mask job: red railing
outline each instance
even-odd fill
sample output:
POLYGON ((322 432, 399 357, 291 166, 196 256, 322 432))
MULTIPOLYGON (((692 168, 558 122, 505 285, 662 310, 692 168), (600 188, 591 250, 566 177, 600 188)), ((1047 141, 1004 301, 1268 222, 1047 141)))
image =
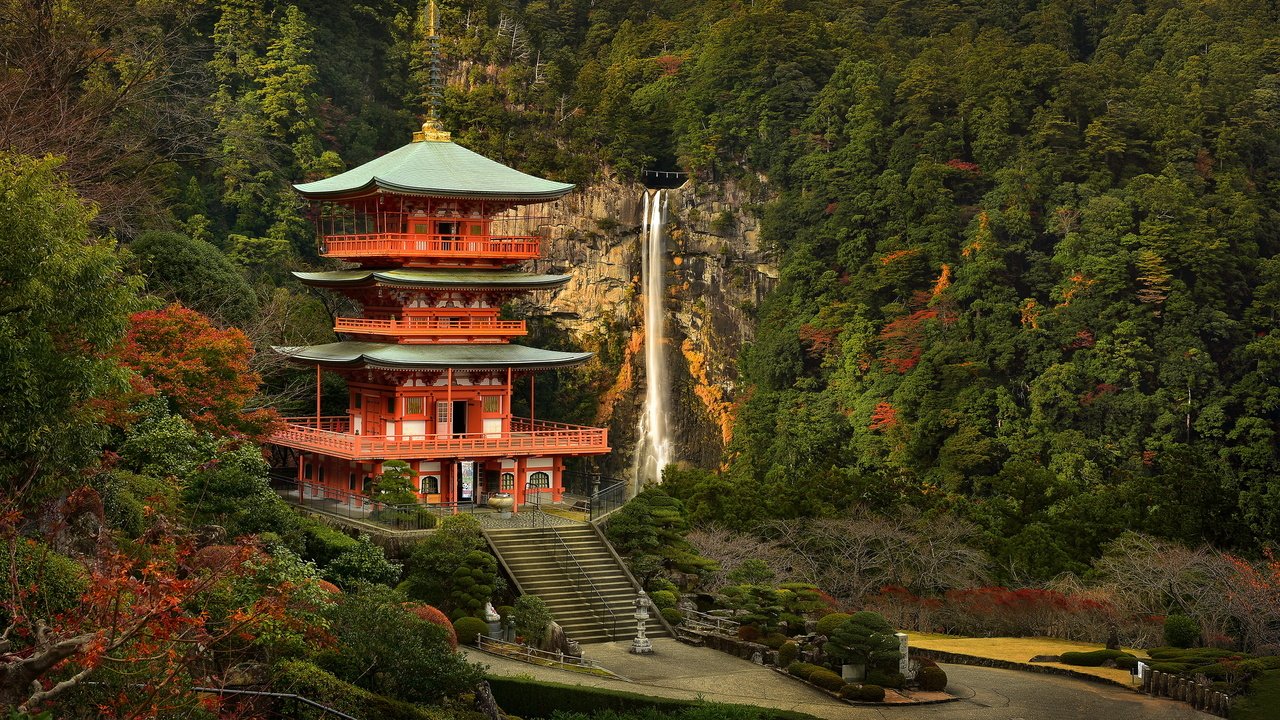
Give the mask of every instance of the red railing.
POLYGON ((472 457, 546 453, 553 454, 603 454, 609 451, 607 429, 579 426, 517 418, 512 419, 510 432, 456 434, 440 436, 386 436, 356 435, 348 432, 349 425, 338 423, 339 418, 320 417, 319 428, 315 417, 285 418, 285 427, 272 435, 271 443, 348 459, 418 459, 465 456, 472 457))
POLYGON ((327 257, 434 257, 487 258, 507 260, 533 259, 540 256, 540 239, 535 236, 453 235, 396 233, 324 235, 321 254, 327 257))
POLYGON ((337 318, 334 329, 338 332, 409 337, 431 337, 435 336, 462 337, 489 336, 498 337, 522 336, 527 334, 525 320, 501 320, 490 318, 456 318, 415 318, 395 319, 337 318))

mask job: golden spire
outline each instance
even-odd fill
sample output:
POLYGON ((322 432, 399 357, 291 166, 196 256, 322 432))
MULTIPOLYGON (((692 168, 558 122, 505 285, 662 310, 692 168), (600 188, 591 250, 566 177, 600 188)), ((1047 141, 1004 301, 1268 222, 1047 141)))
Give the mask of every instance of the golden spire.
POLYGON ((427 50, 430 56, 429 63, 429 82, 427 90, 427 107, 426 117, 421 129, 413 134, 413 142, 448 142, 451 138, 450 133, 443 129, 443 124, 440 118, 440 107, 443 102, 443 80, 440 67, 440 43, 438 29, 438 14, 435 0, 428 0, 426 27, 427 35, 427 50))

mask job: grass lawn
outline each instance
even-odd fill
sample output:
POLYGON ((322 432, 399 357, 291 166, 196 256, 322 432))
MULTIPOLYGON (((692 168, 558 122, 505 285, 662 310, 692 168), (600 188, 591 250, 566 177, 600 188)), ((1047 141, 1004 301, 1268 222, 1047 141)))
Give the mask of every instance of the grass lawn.
MULTIPOLYGON (((1097 650, 1105 648, 1103 644, 1070 641, 1052 638, 1011 638, 1003 637, 989 638, 965 637, 928 633, 913 633, 908 633, 910 646, 923 649, 957 653, 1006 661, 1026 663, 1035 655, 1059 655, 1064 652, 1097 650)), ((1041 665, 1060 667, 1129 684, 1131 680, 1129 669, 1075 666, 1058 663, 1035 663, 1041 665)), ((1147 657, 1144 651, 1124 648, 1124 650, 1142 658, 1147 657)))

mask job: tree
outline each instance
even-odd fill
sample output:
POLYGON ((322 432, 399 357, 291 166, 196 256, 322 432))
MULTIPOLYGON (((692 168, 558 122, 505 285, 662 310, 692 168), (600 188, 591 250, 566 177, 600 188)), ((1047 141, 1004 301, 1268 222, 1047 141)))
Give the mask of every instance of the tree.
POLYGON ((176 304, 158 310, 135 313, 130 319, 130 327, 120 352, 121 362, 141 376, 145 388, 161 393, 176 411, 191 422, 197 430, 220 436, 245 437, 260 441, 268 435, 278 417, 274 410, 245 408, 255 397, 260 379, 250 368, 252 349, 243 332, 234 328, 221 330, 213 326, 208 317, 176 304))
POLYGON ((392 505, 403 505, 416 503, 418 499, 414 486, 414 474, 407 461, 393 460, 383 463, 383 471, 374 481, 370 490, 370 497, 378 501, 392 505))
POLYGON ((900 657, 899 642, 895 635, 895 630, 880 614, 868 611, 861 611, 852 614, 849 619, 836 628, 823 648, 826 653, 848 664, 857 664, 872 667, 890 665, 900 657))
POLYGON ((113 242, 92 237, 88 226, 93 215, 58 175, 56 159, 37 160, 0 151, 0 319, 0 480, 10 498, 41 476, 71 475, 95 460, 106 437, 100 402, 126 390, 126 375, 110 352, 126 331, 129 315, 136 303, 137 281, 124 275, 113 242))
POLYGON ((408 565, 409 570, 404 589, 409 598, 451 611, 452 594, 454 587, 453 573, 463 565, 470 553, 483 550, 486 545, 477 519, 469 515, 454 515, 445 518, 431 535, 414 545, 410 554, 408 565))
POLYGON ((517 598, 513 607, 512 618, 512 625, 517 635, 523 637, 525 642, 534 646, 542 646, 549 624, 554 620, 544 601, 536 596, 530 595, 522 595, 517 598))
POLYGON ((175 232, 150 231, 142 234, 128 246, 146 280, 147 290, 169 301, 177 303, 220 321, 224 325, 246 326, 258 315, 258 301, 254 291, 236 266, 213 244, 175 232))

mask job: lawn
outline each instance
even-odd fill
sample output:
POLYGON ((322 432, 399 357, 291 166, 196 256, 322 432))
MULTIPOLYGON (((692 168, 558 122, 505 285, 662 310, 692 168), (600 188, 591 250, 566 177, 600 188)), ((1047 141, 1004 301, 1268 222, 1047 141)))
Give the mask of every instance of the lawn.
MULTIPOLYGON (((1026 663, 1033 657, 1039 655, 1059 655, 1064 652, 1098 650, 1104 648, 1102 644, 1071 641, 1052 638, 1013 638, 1005 637, 987 638, 954 636, 930 633, 909 633, 909 646, 930 650, 957 653, 1012 662, 1026 663)), ((1128 669, 1074 666, 1058 663, 1036 663, 1034 664, 1064 668, 1129 684, 1132 678, 1128 669)), ((1141 659, 1146 657, 1145 651, 1123 648, 1141 659)))

